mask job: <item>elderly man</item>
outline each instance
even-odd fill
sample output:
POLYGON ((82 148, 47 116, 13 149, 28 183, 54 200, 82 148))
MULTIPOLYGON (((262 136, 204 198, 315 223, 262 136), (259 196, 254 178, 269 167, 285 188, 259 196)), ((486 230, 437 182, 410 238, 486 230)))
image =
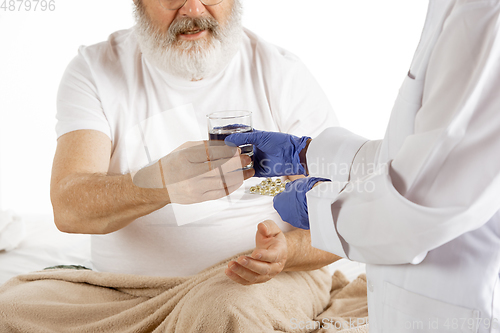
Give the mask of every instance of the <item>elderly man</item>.
MULTIPOLYGON (((282 222, 272 206, 272 198, 248 193, 248 187, 263 179, 247 179, 254 175, 254 170, 244 170, 241 179, 225 176, 225 182, 203 181, 191 185, 154 189, 135 186, 132 180, 135 172, 157 160, 162 168, 162 175, 170 179, 188 179, 205 159, 197 160, 195 144, 202 145, 206 135, 206 114, 221 110, 249 110, 253 112, 253 127, 264 130, 317 135, 327 127, 336 125, 336 119, 326 97, 300 61, 290 53, 267 43, 241 26, 241 0, 136 0, 136 28, 113 33, 107 42, 80 48, 79 53, 69 65, 61 83, 58 98, 57 128, 58 142, 53 167, 51 194, 56 225, 63 232, 92 234, 92 267, 93 271, 147 276, 182 277, 193 275, 225 259, 245 251, 254 250, 229 262, 224 277, 232 286, 234 302, 238 302, 238 294, 256 290, 258 283, 286 278, 288 271, 313 271, 294 278, 294 288, 306 288, 309 294, 323 294, 315 299, 298 299, 284 308, 300 308, 313 319, 328 303, 327 269, 316 270, 336 260, 337 256, 312 248, 308 231, 296 229, 282 222), (197 217, 186 222, 177 209, 187 208, 177 204, 191 204, 187 209, 197 217)), ((219 306, 199 316, 219 317, 221 331, 235 330, 248 332, 281 330, 288 317, 251 327, 233 326, 231 314, 219 306)), ((206 147, 206 159, 232 170, 250 163, 250 158, 229 147, 206 147)), ((205 302, 211 302, 210 295, 202 295, 184 306, 198 306, 206 296, 205 302)), ((287 289, 276 290, 286 298, 287 289)), ((276 294, 266 296, 279 303, 276 294)), ((199 326, 192 331, 207 332, 199 326)), ((86 311, 80 307, 74 316, 86 311)))

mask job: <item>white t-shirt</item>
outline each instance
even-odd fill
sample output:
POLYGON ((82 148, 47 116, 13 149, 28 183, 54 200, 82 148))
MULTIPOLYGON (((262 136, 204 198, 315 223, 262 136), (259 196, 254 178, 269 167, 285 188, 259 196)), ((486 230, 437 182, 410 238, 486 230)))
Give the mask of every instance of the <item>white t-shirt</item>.
MULTIPOLYGON (((85 129, 98 130, 108 135, 112 142, 112 152, 108 174, 126 174, 166 155, 185 142, 208 139, 206 115, 212 112, 226 110, 248 110, 253 112, 253 126, 257 129, 315 136, 328 127, 337 125, 336 117, 326 97, 317 83, 305 67, 294 55, 264 41, 245 29, 241 48, 223 71, 214 77, 195 82, 174 77, 154 67, 142 56, 133 28, 113 33, 108 41, 79 49, 79 53, 68 66, 59 88, 56 132, 59 137, 68 132, 85 129), (144 139, 137 133, 139 127, 147 129, 144 139), (145 153, 144 144, 148 146, 150 158, 145 153)), ((282 221, 272 206, 272 197, 249 194, 249 187, 263 179, 252 178, 228 198, 188 206, 170 205, 138 219, 126 227, 108 235, 92 235, 92 268, 99 271, 160 276, 184 276, 194 274, 239 252, 255 248, 256 224, 271 218, 285 231, 290 230, 290 226, 282 221), (191 219, 190 224, 178 226, 187 222, 182 219, 191 219)))

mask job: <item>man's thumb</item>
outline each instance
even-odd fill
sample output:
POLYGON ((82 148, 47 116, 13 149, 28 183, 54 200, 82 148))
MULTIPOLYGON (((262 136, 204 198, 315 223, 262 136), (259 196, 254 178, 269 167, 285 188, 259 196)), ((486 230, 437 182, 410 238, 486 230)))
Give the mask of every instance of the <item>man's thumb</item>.
POLYGON ((265 237, 269 237, 269 229, 266 223, 267 222, 260 222, 258 226, 258 231, 261 235, 265 237))
POLYGON ((258 228, 259 233, 263 236, 266 237, 274 237, 281 232, 281 229, 271 220, 266 220, 266 221, 259 223, 258 228))

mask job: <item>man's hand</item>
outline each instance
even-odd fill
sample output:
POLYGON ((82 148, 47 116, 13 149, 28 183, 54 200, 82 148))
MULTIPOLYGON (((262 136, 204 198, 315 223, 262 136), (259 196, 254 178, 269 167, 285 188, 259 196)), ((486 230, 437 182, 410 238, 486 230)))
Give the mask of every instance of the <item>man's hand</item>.
POLYGON ((241 133, 236 133, 232 134, 225 139, 226 144, 240 146, 246 144, 254 144, 254 168, 256 177, 269 177, 295 175, 306 175, 305 160, 300 159, 305 158, 303 150, 307 147, 310 137, 298 137, 283 133, 254 130, 253 132, 241 133))
POLYGON ((240 149, 212 142, 204 141, 200 142, 189 142, 184 144, 171 153, 152 165, 142 169, 133 176, 134 185, 144 188, 167 188, 170 202, 182 204, 189 204, 218 199, 230 194, 240 187, 245 179, 252 177, 254 173, 252 169, 244 171, 240 170, 251 162, 250 156, 242 155, 240 149))
POLYGON ((225 274, 234 281, 244 285, 248 285, 266 282, 270 280, 284 269, 287 258, 287 242, 283 233, 277 225, 272 220, 266 220, 258 225, 258 230, 256 234, 256 247, 250 256, 242 256, 238 258, 237 262, 232 261, 228 264, 228 268, 225 270, 225 274))

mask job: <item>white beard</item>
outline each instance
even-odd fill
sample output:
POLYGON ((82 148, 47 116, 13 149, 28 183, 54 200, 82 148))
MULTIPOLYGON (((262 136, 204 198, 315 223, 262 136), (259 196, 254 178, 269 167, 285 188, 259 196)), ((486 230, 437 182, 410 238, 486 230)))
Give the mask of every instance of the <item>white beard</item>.
POLYGON ((232 12, 224 27, 218 26, 215 33, 201 40, 190 41, 186 40, 177 40, 176 36, 168 36, 169 32, 162 33, 153 25, 144 10, 137 7, 135 14, 137 23, 135 27, 135 31, 140 48, 147 60, 160 69, 172 75, 193 81, 197 81, 215 75, 223 70, 238 51, 241 42, 243 29, 241 21, 242 11, 240 0, 234 0, 232 12))

